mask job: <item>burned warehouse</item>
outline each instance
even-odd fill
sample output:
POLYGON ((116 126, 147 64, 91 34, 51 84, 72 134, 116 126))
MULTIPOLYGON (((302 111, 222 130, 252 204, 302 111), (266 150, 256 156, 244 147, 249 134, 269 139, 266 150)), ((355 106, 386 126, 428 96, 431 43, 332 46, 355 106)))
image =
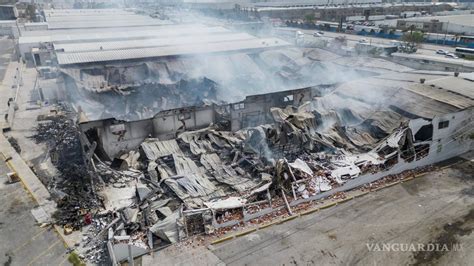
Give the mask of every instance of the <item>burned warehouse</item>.
MULTIPOLYGON (((214 252, 212 246, 244 236, 253 257, 275 237, 263 229, 308 215, 372 192, 406 182, 424 174, 438 171, 444 165, 472 153, 474 146, 474 78, 472 61, 456 58, 443 58, 449 68, 439 59, 431 60, 420 47, 420 61, 415 62, 396 52, 398 48, 374 37, 375 44, 355 35, 280 26, 276 18, 250 17, 251 11, 237 5, 225 12, 194 9, 190 1, 167 3, 136 2, 115 4, 126 8, 59 9, 43 6, 34 12, 37 22, 21 25, 20 36, 10 46, 16 57, 5 72, 14 79, 1 84, 6 96, 1 149, 10 184, 20 180, 36 201, 32 214, 37 225, 54 228, 66 245, 67 257, 61 259, 75 265, 188 264, 194 255, 177 262, 178 256, 160 257, 174 248, 188 256, 187 249, 199 254, 191 264, 246 264, 231 247, 214 252), (378 46, 386 48, 363 53, 355 48, 378 46), (245 10, 245 19, 226 16, 245 10), (199 251, 207 248, 212 255, 199 251)), ((331 242, 341 243, 331 229, 321 229, 331 242)), ((305 224, 296 224, 293 228, 304 230, 317 223, 314 217, 305 224)), ((321 249, 321 254, 336 262, 336 255, 321 249)), ((421 189, 421 183, 407 192, 411 197, 421 189)), ((372 212, 369 206, 366 210, 354 209, 357 215, 372 212)), ((29 263, 35 264, 42 256, 35 256, 29 263)), ((463 198, 466 210, 473 206, 463 198)), ((316 3, 298 5, 299 10, 316 3)), ((313 257, 306 265, 317 264, 313 257)), ((387 196, 387 200, 395 200, 399 196, 387 196)), ((290 237, 290 230, 279 229, 290 237)), ((345 261, 337 257, 337 265, 345 261)))

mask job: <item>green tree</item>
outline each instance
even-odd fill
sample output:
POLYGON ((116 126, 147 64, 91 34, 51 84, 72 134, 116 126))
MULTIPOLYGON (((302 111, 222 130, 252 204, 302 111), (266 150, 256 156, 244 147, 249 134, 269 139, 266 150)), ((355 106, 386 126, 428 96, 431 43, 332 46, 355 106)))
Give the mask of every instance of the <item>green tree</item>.
POLYGON ((422 32, 418 31, 409 31, 411 32, 407 32, 402 36, 402 40, 405 42, 409 43, 414 46, 417 46, 424 41, 424 36, 422 32))
POLYGON ((34 5, 28 4, 26 8, 25 12, 30 20, 34 20, 35 19, 35 15, 36 7, 34 5))
POLYGON ((311 14, 304 15, 306 16, 304 18, 305 22, 310 23, 314 22, 315 18, 315 16, 312 12, 311 14))

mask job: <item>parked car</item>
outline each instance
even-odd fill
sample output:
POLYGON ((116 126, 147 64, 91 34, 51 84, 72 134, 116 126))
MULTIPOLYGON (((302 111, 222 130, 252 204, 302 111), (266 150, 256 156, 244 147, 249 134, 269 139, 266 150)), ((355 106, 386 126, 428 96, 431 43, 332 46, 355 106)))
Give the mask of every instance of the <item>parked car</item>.
POLYGON ((445 56, 445 57, 454 59, 458 59, 459 57, 456 55, 452 53, 447 53, 445 56))
POLYGON ((313 35, 315 37, 321 37, 324 35, 319 32, 314 32, 313 35))
POLYGON ((440 49, 436 51, 436 54, 447 55, 449 52, 445 50, 440 49))
POLYGON ((300 31, 296 31, 296 37, 297 39, 304 38, 304 33, 300 31))

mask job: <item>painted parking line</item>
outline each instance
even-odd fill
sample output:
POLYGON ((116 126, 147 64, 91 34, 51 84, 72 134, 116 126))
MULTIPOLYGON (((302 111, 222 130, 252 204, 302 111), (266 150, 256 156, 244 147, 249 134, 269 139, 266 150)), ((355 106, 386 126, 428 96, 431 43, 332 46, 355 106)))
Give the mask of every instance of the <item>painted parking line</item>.
POLYGON ((47 230, 47 228, 45 228, 41 230, 28 240, 24 242, 24 243, 19 246, 14 250, 11 252, 15 253, 30 243, 47 230))
POLYGON ((60 266, 63 265, 65 265, 65 262, 68 261, 69 255, 70 254, 65 254, 65 256, 63 260, 59 263, 60 266))
POLYGON ((34 258, 27 264, 28 266, 33 264, 34 262, 40 258, 55 246, 62 241, 58 239, 45 250, 38 255, 34 258))

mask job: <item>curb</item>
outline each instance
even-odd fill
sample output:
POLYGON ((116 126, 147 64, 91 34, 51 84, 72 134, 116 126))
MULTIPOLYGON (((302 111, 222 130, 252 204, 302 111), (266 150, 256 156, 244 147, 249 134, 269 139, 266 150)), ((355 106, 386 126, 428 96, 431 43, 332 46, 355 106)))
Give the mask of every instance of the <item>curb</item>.
POLYGON ((61 227, 57 225, 53 225, 53 227, 59 237, 63 243, 64 247, 69 248, 75 247, 73 246, 75 245, 70 245, 61 231, 62 229, 61 227))
MULTIPOLYGON (((5 162, 10 169, 11 170, 17 174, 23 187, 24 187, 27 193, 33 198, 34 202, 40 206, 41 206, 38 200, 35 196, 35 195, 32 191, 24 181, 21 175, 19 175, 13 164, 10 162, 11 158, 12 157, 7 158, 3 152, 0 152, 5 162)), ((69 245, 63 234, 61 232, 61 228, 57 225, 53 225, 52 227, 56 232, 65 247, 69 248, 73 246, 69 245)))
POLYGON ((18 173, 14 166, 10 161, 11 161, 11 157, 9 157, 7 158, 3 152, 0 152, 5 162, 10 169, 11 170, 18 176, 22 185, 26 190, 29 195, 33 198, 36 203, 36 204, 40 205, 37 199, 32 191, 28 186, 21 176, 18 173))

